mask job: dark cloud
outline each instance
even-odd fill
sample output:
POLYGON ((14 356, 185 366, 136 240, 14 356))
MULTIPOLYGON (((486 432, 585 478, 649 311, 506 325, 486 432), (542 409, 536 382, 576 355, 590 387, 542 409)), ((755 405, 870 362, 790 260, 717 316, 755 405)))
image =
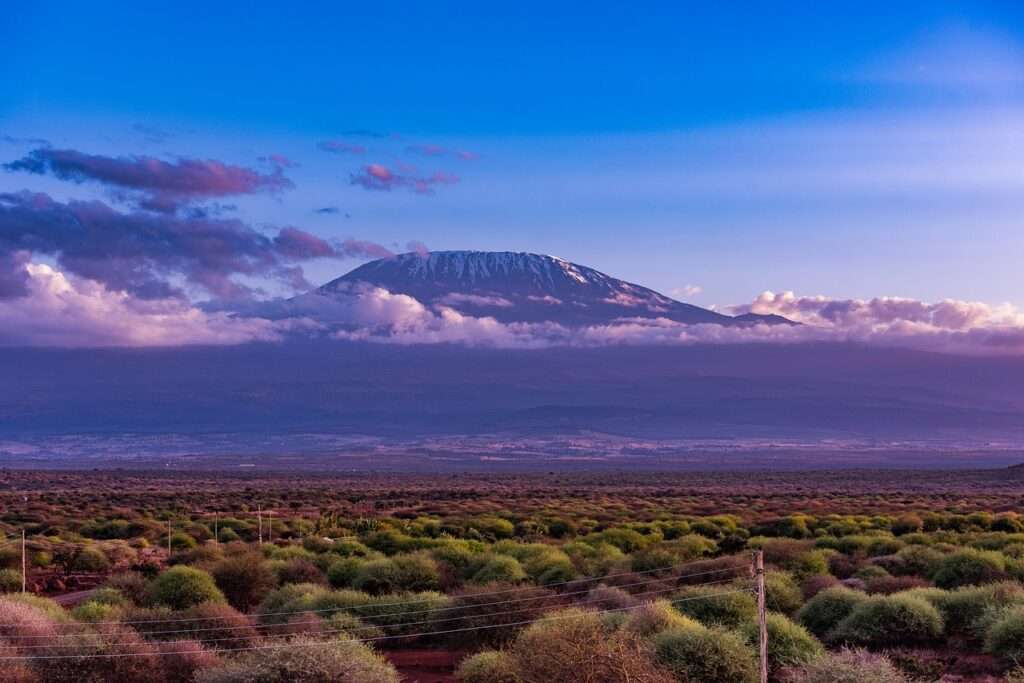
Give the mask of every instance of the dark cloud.
POLYGON ((2 135, 0 138, 3 142, 11 144, 25 144, 40 147, 48 147, 52 145, 49 140, 41 138, 22 138, 9 135, 2 135))
POLYGON ((27 268, 30 258, 30 253, 26 251, 13 251, 4 253, 0 251, 0 300, 22 297, 28 295, 29 274, 27 268))
POLYGON ((407 189, 418 194, 433 194, 437 185, 449 185, 461 182, 457 176, 442 172, 437 172, 429 176, 418 176, 396 173, 384 165, 375 163, 365 166, 357 173, 350 175, 350 183, 368 190, 385 191, 390 191, 395 188, 407 189))
POLYGON ((284 176, 280 166, 268 174, 214 160, 182 159, 172 162, 146 156, 112 157, 85 154, 74 150, 39 148, 22 158, 4 165, 5 170, 52 175, 60 179, 78 183, 93 181, 111 188, 118 199, 133 201, 140 207, 152 211, 171 212, 190 202, 230 196, 269 192, 274 193, 293 188, 292 182, 284 176))
POLYGON ((322 207, 315 210, 315 213, 325 215, 332 215, 340 213, 340 208, 333 206, 329 206, 327 207, 322 207))
POLYGON ((310 286, 297 263, 314 258, 343 258, 352 254, 298 228, 286 227, 270 238, 238 219, 119 211, 100 201, 79 201, 59 202, 45 194, 22 192, 0 194, 0 254, 5 254, 5 291, 11 291, 12 254, 30 252, 54 257, 63 270, 144 299, 183 297, 180 286, 202 291, 216 298, 233 299, 249 297, 259 292, 238 281, 237 277, 269 278, 299 290, 310 286))

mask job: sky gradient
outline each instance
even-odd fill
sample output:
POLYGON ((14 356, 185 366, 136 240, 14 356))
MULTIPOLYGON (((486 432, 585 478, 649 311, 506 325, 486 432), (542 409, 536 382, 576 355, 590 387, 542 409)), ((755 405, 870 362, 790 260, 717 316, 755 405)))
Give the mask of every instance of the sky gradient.
MULTIPOLYGON (((102 277, 134 296, 181 290, 198 299, 233 298, 255 290, 278 296, 324 282, 387 249, 481 249, 552 253, 702 306, 724 308, 754 301, 764 291, 794 291, 797 297, 950 299, 1024 307, 1024 10, 1019 3, 865 3, 823 10, 804 3, 750 3, 730 10, 693 3, 667 3, 633 11, 616 2, 557 8, 526 2, 497 12, 451 3, 380 8, 332 4, 234 10, 197 4, 101 3, 11 7, 0 24, 6 54, 0 60, 0 193, 39 192, 58 204, 97 201, 144 218, 147 228, 177 236, 170 215, 238 222, 244 259, 210 259, 188 244, 168 261, 102 277)), ((99 271, 91 249, 65 243, 32 256, 38 267, 60 267, 87 278, 99 271)))

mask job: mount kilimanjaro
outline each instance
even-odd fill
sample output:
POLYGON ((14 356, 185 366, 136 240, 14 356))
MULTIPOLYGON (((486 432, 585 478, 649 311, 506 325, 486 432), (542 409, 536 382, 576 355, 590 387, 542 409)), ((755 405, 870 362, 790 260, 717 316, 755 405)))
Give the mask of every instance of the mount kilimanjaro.
POLYGON ((368 286, 410 296, 431 307, 446 306, 466 315, 491 317, 503 323, 552 321, 567 326, 598 325, 629 318, 662 318, 685 324, 716 324, 726 326, 747 326, 757 324, 793 324, 783 317, 748 314, 734 317, 675 300, 651 289, 615 278, 599 271, 552 256, 520 252, 438 251, 427 254, 407 253, 366 263, 319 288, 311 295, 333 298, 346 296, 368 286))

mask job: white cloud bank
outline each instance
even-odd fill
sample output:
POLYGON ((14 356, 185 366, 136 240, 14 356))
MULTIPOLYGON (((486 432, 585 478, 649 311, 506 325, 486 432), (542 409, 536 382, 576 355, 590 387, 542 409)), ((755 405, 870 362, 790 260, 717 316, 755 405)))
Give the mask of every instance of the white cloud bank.
POLYGON ((90 347, 111 346, 176 346, 190 344, 237 344, 252 341, 273 341, 281 339, 280 324, 264 319, 239 319, 224 313, 207 313, 178 299, 141 300, 123 292, 113 291, 92 280, 70 277, 45 264, 28 263, 25 267, 28 274, 26 295, 0 300, 0 346, 90 347))
POLYGON ((663 318, 623 318, 601 325, 572 328, 554 322, 504 323, 492 317, 467 315, 445 305, 427 306, 415 298, 376 287, 360 287, 336 297, 310 293, 291 300, 260 304, 244 312, 209 311, 179 299, 143 300, 92 281, 63 274, 47 264, 26 262, 26 295, 0 299, 0 345, 64 347, 221 345, 283 341, 294 335, 328 336, 342 340, 404 345, 448 343, 483 347, 529 349, 559 346, 668 345, 764 343, 849 342, 943 352, 992 355, 1024 355, 1024 313, 1012 306, 950 300, 933 303, 901 298, 845 299, 766 292, 750 303, 732 307, 731 313, 778 314, 801 325, 760 325, 728 327, 712 324, 686 325, 663 318))

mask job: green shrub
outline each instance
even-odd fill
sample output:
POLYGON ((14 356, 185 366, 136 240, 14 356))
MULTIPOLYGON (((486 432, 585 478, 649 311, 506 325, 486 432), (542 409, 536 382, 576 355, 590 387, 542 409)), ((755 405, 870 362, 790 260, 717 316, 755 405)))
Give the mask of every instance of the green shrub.
POLYGON ((69 565, 70 570, 84 572, 100 572, 105 571, 110 568, 110 562, 106 555, 99 549, 94 547, 86 547, 79 550, 74 556, 69 565))
POLYGON ((573 681, 591 681, 605 683, 671 683, 670 675, 656 667, 649 656, 647 647, 635 636, 619 631, 610 631, 597 613, 574 609, 569 609, 551 614, 548 618, 530 625, 520 633, 510 649, 517 673, 524 683, 559 683, 573 681))
POLYGON ((140 573, 132 571, 114 573, 106 579, 104 587, 117 591, 121 595, 130 602, 137 605, 143 603, 145 599, 147 588, 147 581, 140 573))
POLYGON ((757 679, 757 666, 753 650, 748 643, 734 633, 719 628, 703 629, 668 629, 655 638, 655 653, 656 661, 670 671, 681 681, 705 681, 717 683, 754 683, 757 679))
POLYGON ((149 604, 165 605, 173 609, 182 610, 206 602, 226 602, 224 594, 219 590, 211 575, 201 570, 186 566, 178 565, 163 572, 150 583, 147 593, 149 604))
POLYGON ((672 601, 677 610, 705 625, 718 625, 730 628, 737 627, 745 622, 755 618, 757 611, 757 603, 754 596, 747 592, 735 592, 736 587, 724 586, 694 586, 685 588, 675 595, 672 601))
POLYGON ((943 615, 947 634, 952 634, 982 637, 984 632, 980 622, 995 616, 995 612, 1005 607, 1020 604, 1024 597, 1024 588, 1019 584, 1011 582, 1004 582, 975 586, 965 586, 952 591, 936 593, 927 598, 938 608, 943 615))
POLYGON ((703 629, 702 625, 690 618, 681 614, 667 600, 657 600, 659 601, 648 602, 628 612, 621 628, 642 638, 649 638, 667 629, 703 629))
POLYGON ((1006 577, 1006 564, 1004 556, 1000 553, 992 551, 982 551, 974 549, 964 549, 945 557, 938 563, 931 577, 937 586, 948 589, 1002 580, 1006 577))
POLYGON ((225 558, 214 565, 211 572, 217 586, 224 594, 229 603, 238 610, 247 612, 254 606, 260 603, 277 584, 277 578, 270 566, 259 554, 249 552, 225 558))
POLYGON ((1024 606, 1018 606, 1004 610, 988 628, 985 637, 985 650, 1008 661, 1015 663, 1024 661, 1024 606))
POLYGON ((803 603, 803 597, 800 587, 792 575, 784 572, 767 572, 765 577, 766 601, 766 606, 770 610, 790 615, 797 611, 803 603))
POLYGON ((505 583, 518 583, 526 580, 527 574, 517 559, 504 555, 494 555, 481 558, 484 560, 472 576, 471 581, 477 584, 486 584, 498 582, 505 583))
POLYGON ((871 597, 855 606, 851 613, 837 625, 830 638, 836 642, 867 646, 886 646, 896 642, 903 644, 925 644, 936 640, 943 634, 943 621, 940 612, 923 598, 905 595, 871 597))
MULTIPOLYGON (((782 614, 769 613, 766 618, 768 637, 768 657, 770 669, 775 672, 782 668, 802 665, 815 660, 825 652, 821 643, 803 627, 793 622, 782 614)), ((753 648, 758 644, 759 628, 757 623, 747 623, 742 628, 742 633, 753 648)))
POLYGON ((170 541, 172 549, 181 551, 186 550, 190 550, 196 548, 198 544, 196 540, 187 533, 179 531, 172 534, 170 541))
POLYGON ((812 633, 819 637, 824 637, 853 611, 856 606, 867 600, 868 596, 861 592, 842 587, 833 587, 821 591, 805 604, 797 613, 797 619, 802 624, 812 633))
POLYGON ((0 569, 0 593, 13 593, 21 590, 22 584, 22 577, 20 572, 12 569, 0 569))
POLYGON ((793 683, 911 683, 911 679, 894 666, 887 658, 857 649, 845 649, 831 653, 793 672, 789 680, 793 683))
POLYGON ((324 683, 328 681, 344 681, 348 683, 398 683, 399 676, 391 664, 363 644, 344 640, 319 641, 308 637, 298 637, 288 641, 287 646, 246 652, 235 659, 226 661, 219 666, 197 672, 196 683, 324 683))
POLYGON ((332 562, 327 569, 327 577, 330 585, 336 588, 344 588, 351 587, 362 569, 365 561, 357 557, 343 557, 332 562))
POLYGON ((485 650, 463 660, 456 673, 457 678, 464 683, 521 683, 515 671, 515 662, 507 652, 491 650, 485 650))

